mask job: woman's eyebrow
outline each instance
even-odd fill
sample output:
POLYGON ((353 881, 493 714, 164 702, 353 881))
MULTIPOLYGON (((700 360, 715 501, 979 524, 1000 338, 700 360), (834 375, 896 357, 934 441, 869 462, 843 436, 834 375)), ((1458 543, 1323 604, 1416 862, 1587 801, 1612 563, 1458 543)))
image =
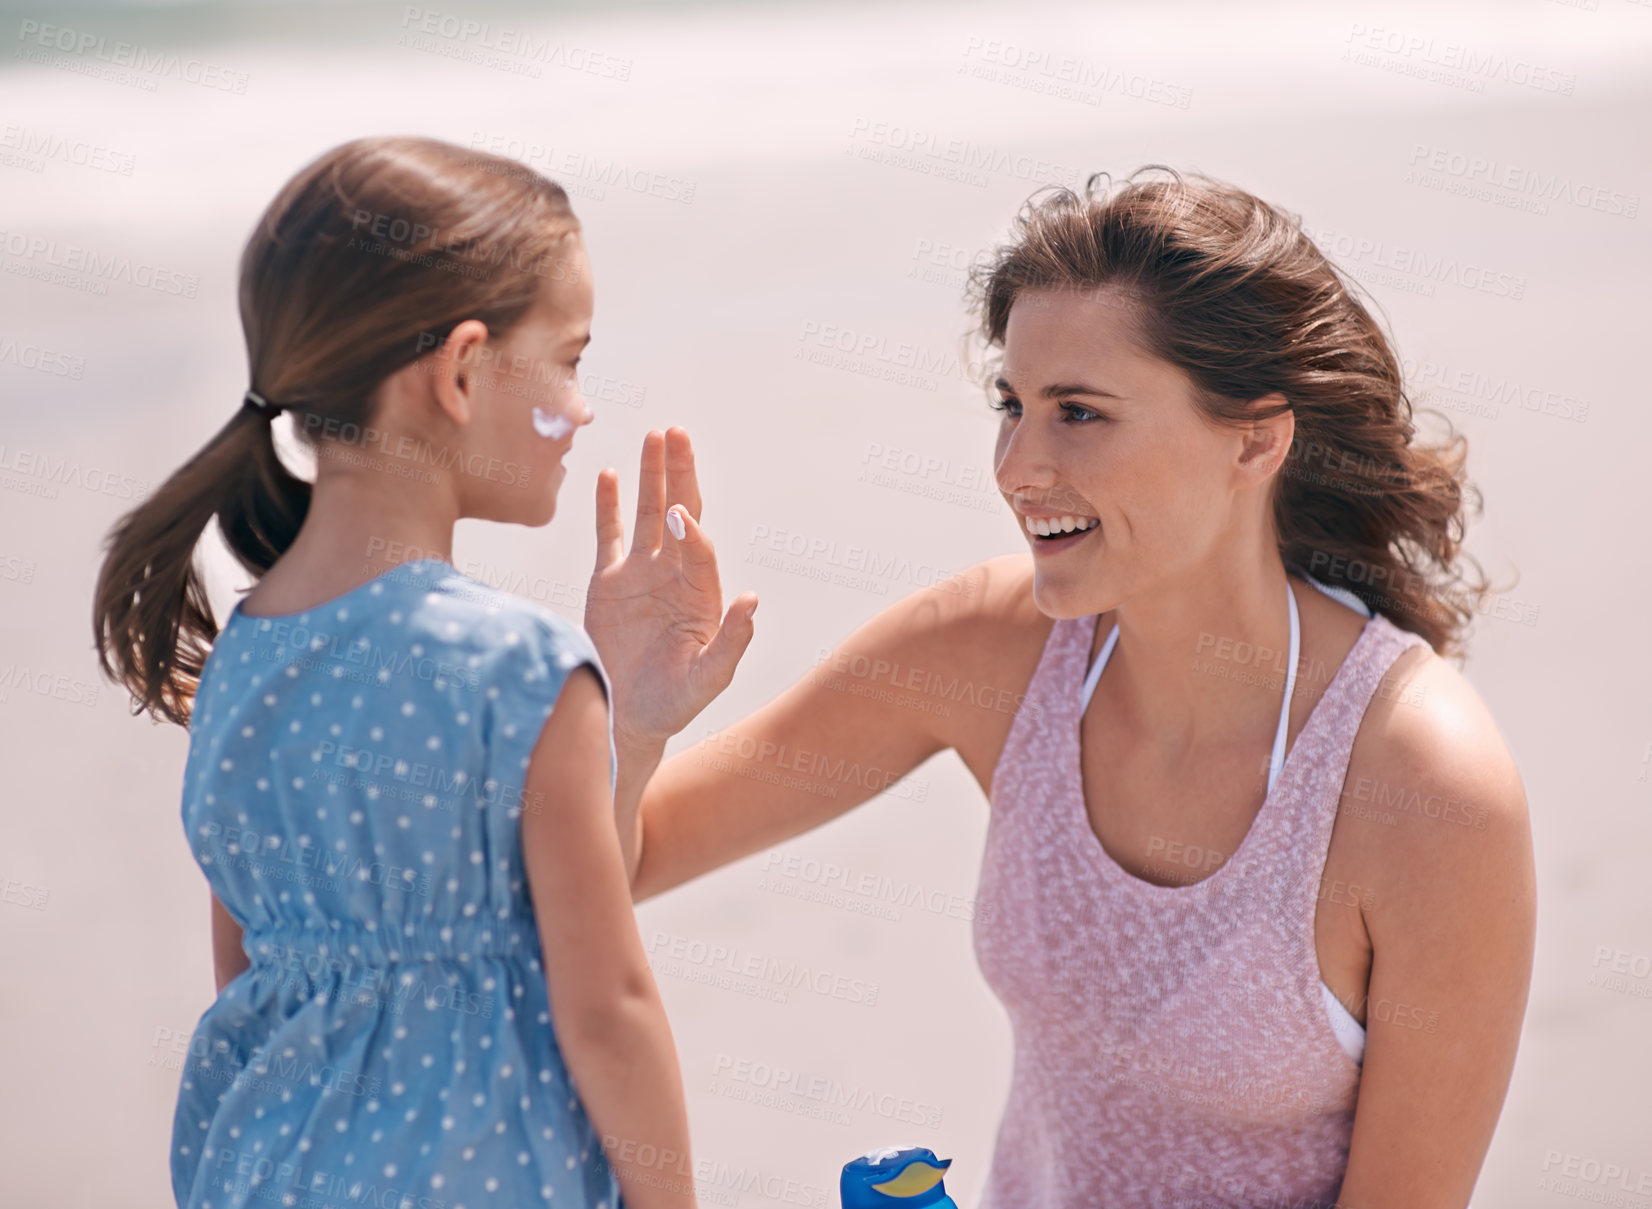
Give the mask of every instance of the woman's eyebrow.
MULTIPOLYGON (((1077 395, 1119 399, 1123 397, 1102 389, 1080 383, 1052 384, 1045 387, 1039 392, 1043 397, 1053 399, 1077 395)), ((998 377, 994 384, 997 389, 1006 393, 1013 393, 1013 387, 1004 377, 998 377)))

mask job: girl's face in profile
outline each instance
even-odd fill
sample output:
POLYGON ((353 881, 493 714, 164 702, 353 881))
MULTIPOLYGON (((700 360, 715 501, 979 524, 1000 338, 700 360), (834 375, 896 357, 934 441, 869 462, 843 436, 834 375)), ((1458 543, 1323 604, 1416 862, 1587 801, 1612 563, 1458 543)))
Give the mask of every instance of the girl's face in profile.
POLYGON ((471 440, 488 463, 482 475, 470 477, 481 488, 466 515, 530 525, 542 525, 554 516, 558 491, 566 472, 561 460, 571 447, 576 430, 594 418, 583 397, 577 374, 582 352, 591 337, 594 292, 589 261, 577 231, 537 267, 543 278, 535 303, 517 325, 498 341, 489 341, 473 397, 476 418, 481 422, 471 440))

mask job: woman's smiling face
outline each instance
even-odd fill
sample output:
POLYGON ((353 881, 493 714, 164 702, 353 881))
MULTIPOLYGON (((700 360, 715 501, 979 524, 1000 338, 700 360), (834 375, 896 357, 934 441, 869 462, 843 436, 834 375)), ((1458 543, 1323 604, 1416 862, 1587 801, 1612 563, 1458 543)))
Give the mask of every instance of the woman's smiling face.
POLYGON ((1242 531, 1240 508, 1260 506, 1260 495, 1238 489, 1256 485, 1256 476, 1239 465, 1245 443, 1243 431, 1213 426, 1194 405, 1194 385, 1183 370, 1144 351, 1133 326, 1134 305, 1122 290, 1033 289, 1018 294, 1007 319, 997 391, 1003 415, 995 449, 996 483, 1017 516, 1035 559, 1034 597, 1041 611, 1052 617, 1078 617, 1106 611, 1143 588, 1199 566, 1226 536, 1242 531), (1067 537, 1040 537, 1026 527, 1030 518, 1060 525, 1062 516, 1076 519, 1077 529, 1067 537))

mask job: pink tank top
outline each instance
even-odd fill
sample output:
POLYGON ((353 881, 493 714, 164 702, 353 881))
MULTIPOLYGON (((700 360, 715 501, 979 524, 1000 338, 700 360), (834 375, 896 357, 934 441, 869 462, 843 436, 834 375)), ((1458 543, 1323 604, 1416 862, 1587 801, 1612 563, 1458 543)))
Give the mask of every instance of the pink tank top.
POLYGON ((1163 887, 1134 877, 1109 856, 1090 827, 1080 782, 1079 702, 1097 617, 1056 620, 996 768, 972 937, 980 969, 1010 1017, 1014 1039, 1013 1081, 979 1209, 1199 1209, 1220 1207, 1326 1209, 1336 1200, 1346 1166, 1361 1068, 1342 1048, 1327 1017, 1314 939, 1314 915, 1331 834, 1356 732, 1383 673, 1406 648, 1426 640, 1374 615, 1315 705, 1245 838, 1228 860, 1198 882, 1163 887))

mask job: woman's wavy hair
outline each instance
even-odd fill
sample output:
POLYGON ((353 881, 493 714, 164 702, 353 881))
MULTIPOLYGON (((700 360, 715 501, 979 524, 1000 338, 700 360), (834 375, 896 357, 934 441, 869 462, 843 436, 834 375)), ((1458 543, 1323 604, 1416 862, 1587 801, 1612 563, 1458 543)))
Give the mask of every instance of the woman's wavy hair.
MULTIPOLYGON (((299 171, 272 200, 248 239, 240 260, 239 305, 253 390, 293 414, 295 435, 316 451, 332 434, 366 431, 382 380, 440 347, 457 323, 474 317, 487 325, 491 339, 505 335, 530 309, 547 277, 564 278, 566 239, 580 230, 564 189, 513 160, 426 137, 358 138, 329 150, 299 171)), ((194 556, 197 544, 213 517, 234 558, 256 578, 268 570, 295 539, 310 506, 311 484, 290 472, 277 454, 271 418, 242 405, 214 436, 158 489, 113 526, 95 591, 92 625, 101 670, 133 695, 133 711, 187 727, 201 671, 218 631, 194 556)))
POLYGON ((1142 348, 1188 374, 1198 407, 1209 421, 1237 426, 1294 410, 1295 440, 1274 486, 1272 505, 1282 559, 1288 569, 1351 592, 1401 628, 1420 634, 1439 655, 1462 658, 1464 631, 1490 590, 1481 575, 1471 586, 1457 564, 1474 559, 1462 552, 1467 495, 1480 511, 1480 493, 1463 478, 1467 439, 1450 430, 1443 446, 1414 445, 1413 409, 1392 344, 1355 293, 1356 283, 1336 268, 1302 229, 1300 218, 1225 182, 1151 163, 1119 183, 1098 172, 1087 180, 1083 195, 1063 186, 1033 194, 1015 220, 1011 240, 971 267, 967 291, 987 346, 1001 349, 1011 308, 1023 290, 1076 289, 1125 307, 1142 348), (1275 391, 1288 403, 1265 410, 1253 401, 1275 391), (1137 179, 1161 171, 1170 178, 1137 179))

